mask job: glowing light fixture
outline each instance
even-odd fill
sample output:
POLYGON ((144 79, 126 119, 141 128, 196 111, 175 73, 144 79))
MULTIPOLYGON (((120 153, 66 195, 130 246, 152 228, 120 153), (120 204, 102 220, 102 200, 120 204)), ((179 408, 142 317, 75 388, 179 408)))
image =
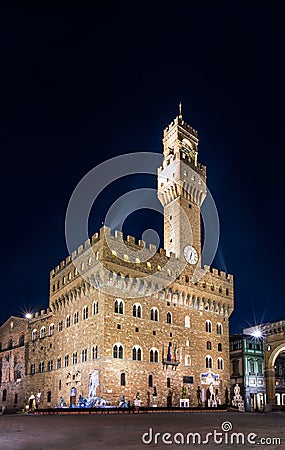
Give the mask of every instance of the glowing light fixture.
POLYGON ((26 313, 25 316, 26 319, 31 319, 32 318, 32 314, 30 313, 26 313))

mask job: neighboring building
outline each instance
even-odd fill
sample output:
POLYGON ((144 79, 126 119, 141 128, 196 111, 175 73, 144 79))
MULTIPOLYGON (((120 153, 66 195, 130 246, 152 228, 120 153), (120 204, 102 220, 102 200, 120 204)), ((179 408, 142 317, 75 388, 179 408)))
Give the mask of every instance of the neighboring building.
POLYGON ((230 378, 231 380, 231 393, 230 397, 233 398, 233 392, 235 384, 239 384, 240 388, 240 392, 245 402, 245 408, 247 411, 264 410, 265 401, 264 363, 263 342, 261 338, 247 334, 245 329, 243 334, 230 335, 230 350, 231 372, 230 378))
POLYGON ((26 391, 27 379, 26 375, 27 359, 26 361, 27 341, 28 336, 27 329, 28 325, 27 320, 19 317, 11 316, 0 328, 0 406, 7 406, 11 408, 21 409, 26 398, 26 391))
MULTIPOLYGON (((229 319, 234 307, 233 277, 215 269, 207 270, 204 276, 200 279, 201 235, 200 208, 206 194, 206 169, 198 161, 198 133, 184 121, 181 114, 164 130, 163 146, 164 156, 163 167, 158 169, 158 196, 164 207, 164 249, 157 249, 153 244, 147 248, 144 241, 136 242, 134 236, 123 237, 121 232, 112 233, 108 227, 104 227, 50 273, 50 291, 49 308, 33 315, 31 319, 25 321, 26 363, 26 375, 23 381, 22 394, 26 400, 39 393, 40 406, 56 406, 62 396, 67 403, 77 403, 79 395, 102 397, 117 406, 122 395, 132 403, 138 393, 142 405, 153 405, 153 394, 157 393, 156 405, 179 405, 182 391, 189 399, 191 405, 197 405, 198 392, 201 391, 201 400, 205 401, 211 386, 224 404, 225 393, 230 387, 229 334, 229 319)), ((13 405, 13 399, 3 400, 2 393, 0 405, 13 405)))

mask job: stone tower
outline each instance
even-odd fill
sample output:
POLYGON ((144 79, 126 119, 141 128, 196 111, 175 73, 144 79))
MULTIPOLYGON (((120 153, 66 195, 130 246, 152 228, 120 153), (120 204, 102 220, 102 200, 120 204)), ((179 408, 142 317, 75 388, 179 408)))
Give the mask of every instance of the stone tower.
POLYGON ((180 103, 180 108, 179 115, 165 128, 163 138, 163 153, 164 155, 163 166, 158 169, 158 196, 164 208, 164 247, 167 253, 174 252, 178 258, 184 255, 189 263, 194 266, 200 264, 201 248, 201 232, 200 209, 206 195, 206 168, 198 162, 198 132, 194 129, 183 120, 180 103))

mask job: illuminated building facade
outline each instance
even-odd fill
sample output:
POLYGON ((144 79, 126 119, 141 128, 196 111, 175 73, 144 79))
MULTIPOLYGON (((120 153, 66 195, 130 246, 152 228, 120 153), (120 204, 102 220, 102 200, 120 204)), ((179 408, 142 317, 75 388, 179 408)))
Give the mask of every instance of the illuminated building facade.
MULTIPOLYGON (((199 276, 202 247, 200 209, 206 195, 206 168, 198 162, 198 132, 185 122, 181 112, 164 131, 163 144, 163 165, 158 170, 158 196, 164 208, 164 248, 160 249, 117 231, 113 233, 106 225, 51 271, 49 307, 21 321, 24 337, 21 390, 26 401, 33 396, 42 407, 56 406, 62 397, 67 405, 78 402, 78 395, 103 398, 115 405, 119 404, 122 395, 133 404, 136 396, 141 405, 178 406, 182 395, 195 407, 200 400, 205 405, 210 386, 221 404, 225 402, 225 392, 230 389, 229 319, 234 307, 233 276, 205 266, 203 277, 199 276), (131 258, 129 254, 142 252, 144 256, 131 258), (202 392, 199 400, 197 392, 202 392), (102 265, 107 271, 101 271, 102 265)), ((0 330, 2 368, 4 359, 13 352, 18 338, 10 327, 4 324, 0 330), (12 349, 7 345, 12 339, 12 349)), ((12 381, 2 376, 0 398, 1 405, 13 406, 12 381), (4 389, 7 395, 3 401, 4 389)))

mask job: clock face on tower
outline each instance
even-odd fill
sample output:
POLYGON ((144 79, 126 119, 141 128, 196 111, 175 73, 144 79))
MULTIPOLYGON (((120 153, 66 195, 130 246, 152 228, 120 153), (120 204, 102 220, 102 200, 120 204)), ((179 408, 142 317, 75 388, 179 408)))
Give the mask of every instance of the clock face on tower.
POLYGON ((197 263, 198 261, 198 256, 197 252, 193 246, 185 246, 184 251, 184 256, 185 258, 188 263, 193 265, 197 263))

